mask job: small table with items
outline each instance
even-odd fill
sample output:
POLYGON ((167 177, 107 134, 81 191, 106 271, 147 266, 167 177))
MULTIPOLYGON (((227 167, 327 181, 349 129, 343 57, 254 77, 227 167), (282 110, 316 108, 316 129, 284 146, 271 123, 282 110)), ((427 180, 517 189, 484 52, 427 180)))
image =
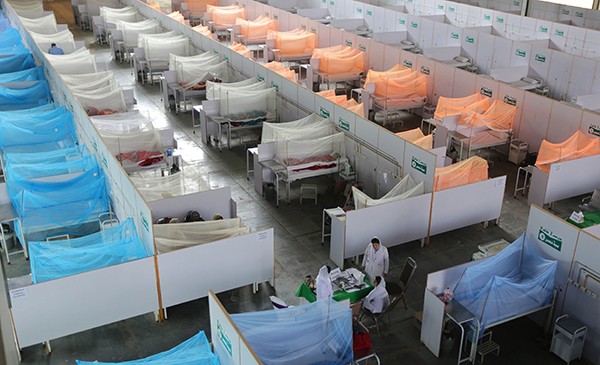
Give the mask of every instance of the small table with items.
MULTIPOLYGON (((344 274, 350 272, 347 270, 342 273, 338 279, 332 280, 332 286, 334 291, 332 297, 334 300, 339 301, 349 299, 351 303, 357 302, 367 296, 374 287, 370 281, 365 276, 360 286, 355 283, 350 279, 344 278, 344 274)), ((302 283, 295 293, 296 297, 302 297, 311 303, 316 301, 316 294, 306 283, 302 283)))
POLYGON ((583 222, 579 223, 576 222, 567 217, 568 222, 582 229, 596 225, 600 224, 600 211, 590 211, 592 212, 587 212, 583 214, 583 222))

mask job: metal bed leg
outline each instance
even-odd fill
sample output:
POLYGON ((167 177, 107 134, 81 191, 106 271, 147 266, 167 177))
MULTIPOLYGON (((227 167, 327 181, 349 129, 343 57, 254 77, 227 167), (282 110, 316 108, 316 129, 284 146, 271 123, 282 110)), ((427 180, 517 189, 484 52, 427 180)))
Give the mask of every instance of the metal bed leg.
POLYGON ((45 350, 47 354, 51 354, 52 350, 50 343, 50 341, 48 341, 44 342, 44 344, 45 350))

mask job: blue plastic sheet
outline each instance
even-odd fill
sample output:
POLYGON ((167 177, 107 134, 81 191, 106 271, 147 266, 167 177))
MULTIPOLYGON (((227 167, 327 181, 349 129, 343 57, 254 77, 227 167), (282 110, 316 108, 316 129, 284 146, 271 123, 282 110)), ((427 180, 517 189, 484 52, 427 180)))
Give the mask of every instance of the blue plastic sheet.
POLYGON ((0 84, 0 110, 15 110, 40 106, 46 104, 50 101, 51 97, 50 91, 47 82, 44 80, 40 80, 36 81, 29 81, 21 83, 23 84, 32 84, 31 86, 23 87, 18 86, 19 83, 10 83, 0 84))
POLYGON ((482 327, 481 334, 488 325, 531 311, 549 304, 552 301, 557 261, 546 259, 536 252, 534 246, 528 243, 523 234, 513 243, 496 255, 466 269, 454 291, 454 300, 458 301, 479 319, 482 327))
POLYGON ((3 149, 14 146, 31 146, 31 151, 36 151, 35 146, 32 145, 61 141, 70 136, 76 136, 74 123, 72 114, 63 107, 46 111, 36 112, 30 112, 25 119, 21 113, 10 114, 10 113, 0 114, 0 148, 3 149))
POLYGON ((219 359, 210 350, 210 346, 204 332, 200 331, 198 334, 189 339, 177 346, 171 349, 143 359, 120 362, 91 362, 78 360, 75 362, 79 365, 114 365, 118 364, 129 365, 219 365, 219 359))
POLYGON ((33 56, 28 52, 19 52, 14 54, 4 55, 0 56, 0 74, 13 72, 27 69, 35 67, 33 56))
POLYGON ((0 74, 0 83, 13 82, 25 81, 44 80, 45 78, 44 72, 42 66, 35 67, 25 70, 8 73, 0 74))
POLYGON ((32 241, 28 242, 31 270, 33 283, 38 283, 85 272, 144 258, 149 256, 144 247, 142 242, 137 233, 132 219, 130 218, 121 224, 87 236, 67 240, 43 241, 32 241))
POLYGON ((324 300, 291 308, 236 314, 232 314, 231 317, 262 362, 267 365, 301 364, 322 365, 328 364, 332 365, 349 364, 353 361, 352 334, 352 315, 347 303, 324 300))
POLYGON ((94 156, 89 155, 82 158, 58 162, 49 162, 29 164, 23 164, 5 163, 5 169, 6 175, 12 175, 14 174, 23 179, 30 179, 81 172, 93 169, 98 169, 99 167, 94 156))

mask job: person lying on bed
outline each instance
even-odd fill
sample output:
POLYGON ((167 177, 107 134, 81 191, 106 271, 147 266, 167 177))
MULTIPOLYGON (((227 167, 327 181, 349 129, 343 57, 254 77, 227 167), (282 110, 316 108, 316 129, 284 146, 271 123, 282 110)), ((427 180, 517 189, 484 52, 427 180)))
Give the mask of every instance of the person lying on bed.
POLYGON ((381 313, 389 306, 390 302, 389 295, 385 287, 385 283, 384 279, 380 276, 376 276, 373 282, 374 288, 365 298, 362 305, 363 310, 369 311, 374 314, 381 313))

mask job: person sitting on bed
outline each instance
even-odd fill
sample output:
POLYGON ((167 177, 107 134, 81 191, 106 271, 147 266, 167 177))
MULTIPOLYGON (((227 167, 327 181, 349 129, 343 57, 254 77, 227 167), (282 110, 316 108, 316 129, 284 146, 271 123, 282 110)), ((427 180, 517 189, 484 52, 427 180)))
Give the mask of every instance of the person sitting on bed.
POLYGON ((52 43, 50 49, 49 47, 48 53, 54 55, 64 55, 64 53, 63 49, 57 46, 56 43, 52 43))
POLYGON ((389 295, 385 287, 385 283, 384 279, 380 276, 376 276, 374 279, 373 284, 375 287, 365 298, 362 305, 363 310, 365 310, 375 314, 381 313, 386 310, 390 303, 389 295))

